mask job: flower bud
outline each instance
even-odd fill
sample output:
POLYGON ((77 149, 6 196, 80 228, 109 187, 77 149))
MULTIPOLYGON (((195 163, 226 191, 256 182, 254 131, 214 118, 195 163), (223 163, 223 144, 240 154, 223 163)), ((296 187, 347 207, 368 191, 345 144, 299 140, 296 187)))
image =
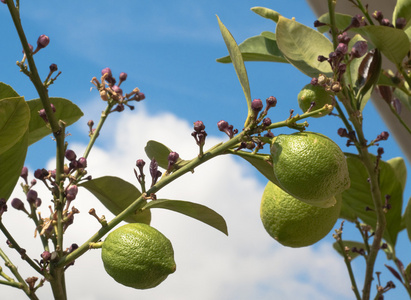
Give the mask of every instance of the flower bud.
POLYGON ((263 107, 263 103, 262 103, 261 99, 254 99, 251 104, 251 107, 253 111, 257 112, 261 111, 263 107))
POLYGON ((372 15, 373 18, 375 19, 379 22, 381 22, 383 18, 383 15, 381 11, 375 11, 372 15))
POLYGON ((263 125, 265 126, 269 126, 273 123, 272 122, 270 118, 264 118, 263 121, 263 125))
POLYGON ((396 28, 399 29, 404 29, 407 23, 407 20, 405 18, 401 17, 397 19, 395 25, 396 28))
POLYGON ((74 243, 69 247, 68 252, 69 253, 70 253, 77 249, 79 246, 76 244, 74 243))
POLYGON ((113 87, 112 85, 112 90, 116 93, 122 96, 123 94, 123 90, 118 86, 114 85, 113 87))
POLYGON ((37 198, 35 202, 35 206, 38 207, 40 207, 42 203, 42 200, 39 198, 37 198))
POLYGON ((93 127, 94 125, 94 121, 93 120, 89 120, 87 123, 87 124, 89 127, 93 127))
POLYGON ((38 193, 34 190, 30 189, 32 190, 29 190, 26 196, 27 198, 27 200, 29 204, 33 204, 35 203, 38 196, 38 193))
POLYGON ((23 178, 27 185, 28 172, 28 168, 24 166, 22 169, 20 176, 22 178, 23 178))
POLYGON ((357 58, 359 58, 366 54, 368 50, 368 46, 366 41, 357 41, 353 46, 351 52, 352 57, 357 58))
POLYGON ((338 37, 337 38, 339 43, 341 43, 348 44, 351 39, 350 38, 347 33, 348 32, 343 32, 342 34, 338 35, 338 37))
POLYGON ((40 50, 40 49, 44 48, 48 45, 50 41, 49 37, 43 34, 43 35, 40 36, 37 41, 37 47, 36 51, 40 50))
POLYGON ((345 55, 347 52, 348 48, 347 44, 343 43, 339 43, 339 44, 336 49, 336 52, 340 54, 345 55))
POLYGON ((78 165, 78 168, 86 168, 87 166, 87 162, 86 158, 82 157, 77 161, 78 165))
POLYGON ((108 77, 112 77, 112 73, 110 68, 106 67, 107 68, 104 68, 101 72, 102 75, 107 74, 108 74, 108 77))
POLYGON ((76 155, 74 151, 69 149, 67 151, 66 149, 65 155, 66 159, 69 159, 67 160, 72 161, 76 159, 76 155))
POLYGON ((48 262, 51 258, 51 253, 49 251, 45 251, 40 255, 44 262, 48 262))
POLYGON ((174 164, 176 163, 179 158, 179 154, 176 152, 170 152, 169 156, 168 154, 168 159, 169 163, 174 164))
POLYGON ((136 165, 139 169, 144 167, 145 165, 145 164, 144 160, 140 159, 139 158, 136 162, 136 165))
POLYGON ((136 100, 139 101, 144 100, 146 98, 144 93, 139 92, 136 94, 137 98, 136 100))
POLYGON ((381 20, 381 25, 384 26, 390 26, 391 25, 389 19, 385 18, 381 20))
POLYGON ((18 198, 14 198, 11 202, 11 206, 16 209, 19 210, 25 210, 24 203, 18 198))
POLYGON ((227 130, 229 125, 228 122, 227 122, 223 120, 219 121, 217 124, 218 128, 220 131, 224 131, 227 130))
MULTIPOLYGON (((31 54, 32 53, 34 48, 33 47, 31 44, 28 44, 31 54)), ((23 49, 22 51, 23 55, 25 53, 23 49)))
POLYGON ((318 21, 320 20, 315 20, 313 25, 314 27, 318 27, 327 25, 328 24, 318 21))
POLYGON ((58 69, 57 65, 53 63, 54 64, 52 64, 49 66, 50 72, 54 72, 58 70, 58 69))
POLYGON ((120 72, 119 78, 120 82, 122 82, 126 80, 127 78, 127 73, 123 72, 121 74, 120 72))
POLYGON ((194 129, 196 132, 200 132, 205 129, 205 126, 203 122, 201 121, 197 121, 195 122, 194 123, 194 129))
POLYGON ((272 96, 271 96, 266 99, 266 103, 267 107, 275 107, 277 103, 277 101, 276 97, 272 96))

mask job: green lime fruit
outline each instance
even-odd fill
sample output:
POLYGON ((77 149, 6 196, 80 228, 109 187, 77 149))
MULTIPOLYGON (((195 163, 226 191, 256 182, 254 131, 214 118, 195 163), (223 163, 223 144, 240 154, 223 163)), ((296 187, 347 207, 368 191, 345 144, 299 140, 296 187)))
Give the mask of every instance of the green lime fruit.
POLYGON ((294 197, 309 204, 321 207, 329 207, 335 204, 333 196, 349 188, 350 182, 348 168, 345 156, 339 147, 330 139, 322 134, 310 132, 299 132, 288 135, 280 135, 274 138, 271 148, 274 175, 277 179, 281 188, 294 197))
POLYGON ((271 182, 268 182, 263 194, 260 209, 260 216, 264 227, 271 237, 283 245, 289 247, 303 247, 311 245, 322 239, 331 231, 339 216, 342 202, 342 198, 340 194, 336 196, 336 204, 328 208, 321 208, 307 204, 290 195, 271 182))
MULTIPOLYGON (((304 113, 311 107, 312 101, 316 104, 310 111, 315 111, 320 109, 324 107, 325 104, 332 105, 333 101, 332 94, 331 92, 326 91, 324 87, 317 85, 308 84, 298 93, 298 103, 300 107, 304 113)), ((328 114, 328 113, 319 114, 312 116, 316 118, 324 116, 328 114)))
POLYGON ((174 259, 174 253, 171 242, 159 231, 148 225, 141 223, 130 223, 118 228, 110 233, 105 240, 102 246, 102 258, 106 272, 118 282, 121 284, 138 289, 147 289, 155 287, 165 280, 169 274, 175 272, 176 266, 174 259))

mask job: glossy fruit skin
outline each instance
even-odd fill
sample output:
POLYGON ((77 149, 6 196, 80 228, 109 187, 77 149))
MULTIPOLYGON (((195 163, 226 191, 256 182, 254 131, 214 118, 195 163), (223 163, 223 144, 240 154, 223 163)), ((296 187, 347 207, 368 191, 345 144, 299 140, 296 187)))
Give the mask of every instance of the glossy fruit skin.
POLYGON ((174 259, 174 252, 170 241, 164 235, 154 228, 148 225, 141 223, 131 223, 122 226, 110 233, 105 240, 102 247, 102 258, 106 272, 118 282, 126 286, 138 289, 147 289, 155 287, 165 280, 169 274, 173 273, 176 269, 176 265, 174 259))
POLYGON ((289 247, 304 247, 309 246, 317 242, 326 236, 331 231, 339 216, 341 208, 342 200, 341 195, 336 196, 336 204, 329 208, 320 208, 305 203, 293 197, 271 182, 268 182, 263 194, 260 209, 260 216, 264 227, 271 237, 283 245, 289 247))
POLYGON ((290 135, 280 135, 275 138, 271 146, 271 151, 274 175, 275 175, 280 185, 286 192, 300 200, 312 205, 320 207, 329 207, 335 204, 333 196, 349 188, 350 184, 347 162, 344 154, 338 146, 330 139, 322 134, 310 132, 298 132, 290 135))
MULTIPOLYGON (((325 90, 324 87, 317 85, 307 84, 299 93, 297 97, 299 106, 303 112, 307 112, 310 107, 312 102, 315 102, 315 106, 310 111, 315 111, 322 108, 327 104, 332 105, 333 102, 332 93, 325 90)), ((318 114, 312 116, 316 118, 321 117, 327 114, 318 114)))

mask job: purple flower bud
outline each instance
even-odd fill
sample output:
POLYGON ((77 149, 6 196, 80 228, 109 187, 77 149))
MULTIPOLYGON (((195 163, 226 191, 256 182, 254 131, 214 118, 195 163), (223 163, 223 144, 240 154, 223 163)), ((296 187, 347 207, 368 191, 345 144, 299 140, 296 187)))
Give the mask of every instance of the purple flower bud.
POLYGON ((327 60, 327 58, 325 56, 321 55, 320 54, 317 58, 317 59, 319 62, 323 62, 327 60))
POLYGON ((139 158, 136 162, 136 165, 139 169, 144 167, 145 165, 145 164, 144 160, 140 159, 139 158))
POLYGON ((34 186, 37 182, 36 179, 32 179, 30 183, 32 185, 30 186, 34 186))
POLYGON ((405 18, 401 17, 402 18, 399 18, 396 20, 395 27, 399 29, 404 29, 407 23, 407 20, 405 18))
POLYGON ((348 44, 350 40, 350 38, 347 33, 348 32, 343 32, 342 34, 338 35, 338 37, 337 38, 339 43, 341 43, 348 44))
POLYGON ((54 169, 52 170, 50 170, 48 171, 51 178, 55 179, 56 177, 56 170, 54 169))
POLYGON ((168 156, 168 159, 169 163, 174 164, 176 163, 179 158, 179 154, 176 152, 170 152, 168 156))
POLYGON ((205 126, 203 122, 201 121, 197 121, 195 122, 194 123, 194 129, 196 132, 200 132, 205 129, 205 126))
POLYGON ((372 15, 372 17, 378 21, 379 22, 381 22, 382 18, 383 20, 383 15, 381 11, 375 11, 372 15))
POLYGON ((385 131, 384 131, 377 137, 380 137, 380 140, 387 140, 389 136, 389 133, 385 131))
POLYGON ((146 98, 144 93, 138 92, 137 95, 137 99, 138 97, 137 101, 140 101, 145 99, 146 98))
POLYGON ((351 20, 351 22, 350 27, 353 28, 357 28, 361 26, 364 26, 365 24, 364 17, 358 14, 354 16, 351 20))
POLYGON ((66 160, 67 158, 70 162, 71 161, 75 160, 77 156, 76 155, 74 151, 69 149, 67 150, 66 150, 65 154, 66 160))
POLYGON ((50 106, 52 109, 53 113, 57 112, 56 111, 56 109, 54 105, 54 104, 50 104, 50 106))
POLYGON ((78 187, 76 185, 72 185, 67 189, 66 193, 67 195, 70 194, 76 196, 78 192, 78 187))
POLYGON ((271 96, 266 99, 266 103, 267 107, 275 107, 277 103, 277 101, 276 97, 272 96, 271 96))
POLYGON ((228 122, 227 122, 223 120, 219 121, 217 124, 218 128, 220 131, 224 131, 227 130, 229 125, 228 122))
POLYGON ((263 121, 263 125, 265 126, 269 126, 273 123, 272 122, 270 118, 264 118, 263 121))
POLYGON ((351 52, 352 57, 357 58, 361 57, 366 54, 368 50, 368 46, 366 41, 357 41, 353 46, 351 52))
POLYGON ((116 93, 120 95, 123 95, 123 90, 119 87, 115 85, 113 87, 112 85, 112 90, 116 93))
MULTIPOLYGON (((33 47, 31 44, 28 44, 31 54, 32 53, 34 48, 33 47)), ((25 53, 23 49, 22 51, 23 55, 25 53)))
POLYGON ((49 37, 43 34, 43 35, 40 36, 37 41, 37 48, 36 52, 37 51, 40 49, 44 48, 48 45, 50 41, 49 37))
POLYGON ((42 109, 38 111, 39 116, 47 123, 48 123, 48 120, 45 109, 42 109))
POLYGON ((70 253, 77 249, 78 247, 78 245, 74 243, 69 247, 68 252, 70 253))
POLYGON ((86 168, 87 166, 87 162, 86 158, 82 157, 77 161, 78 165, 78 168, 86 168))
POLYGON ((50 72, 54 72, 58 70, 58 69, 57 65, 53 63, 54 64, 52 64, 49 66, 50 72))
POLYGON ((108 73, 108 77, 112 77, 112 73, 110 68, 107 67, 105 68, 101 71, 102 76, 103 75, 108 73))
POLYGON ((24 166, 22 169, 20 176, 21 177, 23 178, 27 185, 28 170, 28 168, 24 166))
POLYGON ((318 85, 318 78, 314 77, 312 78, 310 83, 312 84, 310 85, 315 85, 313 86, 318 85))
POLYGON ((48 262, 49 261, 51 257, 51 253, 49 251, 45 251, 40 255, 44 262, 48 262))
POLYGON ((389 19, 385 18, 381 20, 381 25, 384 26, 390 26, 391 25, 389 19))
POLYGON ((14 198, 11 202, 11 206, 16 209, 19 210, 25 210, 24 203, 18 198, 14 198))
POLYGON ((37 169, 34 173, 34 177, 40 180, 42 180, 49 175, 48 171, 43 168, 44 169, 37 169))
POLYGON ((29 204, 34 204, 38 196, 38 193, 34 190, 30 189, 32 190, 29 190, 26 196, 27 198, 27 202, 28 200, 29 204))
POLYGON ((261 99, 254 99, 251 104, 251 107, 253 111, 257 112, 261 111, 263 107, 263 103, 262 103, 261 99))
POLYGON ((38 207, 40 207, 42 203, 42 200, 39 198, 37 198, 35 202, 35 206, 38 207))
POLYGON ((127 73, 123 72, 121 74, 120 72, 119 79, 121 82, 122 82, 126 80, 127 78, 127 73))
POLYGON ((94 123, 94 121, 93 120, 89 120, 87 123, 87 124, 89 127, 93 127, 94 123))
POLYGON ((341 54, 343 55, 347 53, 348 48, 347 44, 343 43, 339 43, 339 44, 336 49, 336 52, 341 54))
POLYGON ((347 137, 348 135, 347 130, 344 128, 339 128, 337 132, 337 134, 341 137, 347 137))

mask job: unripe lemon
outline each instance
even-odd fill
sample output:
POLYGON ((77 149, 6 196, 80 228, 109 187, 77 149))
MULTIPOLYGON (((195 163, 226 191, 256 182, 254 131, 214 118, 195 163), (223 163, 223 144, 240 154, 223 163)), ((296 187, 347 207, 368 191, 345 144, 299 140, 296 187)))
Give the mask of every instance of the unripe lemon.
POLYGON ((305 203, 293 197, 271 182, 268 182, 263 194, 260 209, 260 214, 263 225, 269 235, 284 246, 293 247, 303 247, 311 245, 317 242, 326 236, 334 226, 339 216, 342 200, 341 195, 336 196, 337 201, 334 206, 327 208, 320 208, 305 203))
POLYGON ((167 276, 176 270, 176 265, 174 259, 174 253, 171 242, 161 233, 157 230, 150 226, 142 223, 130 223, 118 228, 110 233, 105 240, 102 246, 102 258, 106 272, 118 282, 124 285, 138 289, 147 289, 152 288, 158 285, 167 278, 167 276))
POLYGON ((330 139, 322 134, 310 132, 299 132, 288 135, 280 135, 274 138, 271 148, 273 170, 281 188, 294 197, 309 204, 321 207, 329 207, 335 204, 333 196, 342 192, 350 186, 350 182, 347 163, 344 154, 338 146, 330 139))
MULTIPOLYGON (((310 111, 315 111, 322 108, 327 104, 331 105, 333 103, 332 94, 331 92, 326 91, 324 87, 317 85, 307 84, 303 88, 298 95, 298 102, 299 106, 303 112, 307 112, 310 107, 312 102, 315 102, 315 106, 310 111)), ((316 118, 321 117, 327 114, 318 114, 312 116, 316 118)))

